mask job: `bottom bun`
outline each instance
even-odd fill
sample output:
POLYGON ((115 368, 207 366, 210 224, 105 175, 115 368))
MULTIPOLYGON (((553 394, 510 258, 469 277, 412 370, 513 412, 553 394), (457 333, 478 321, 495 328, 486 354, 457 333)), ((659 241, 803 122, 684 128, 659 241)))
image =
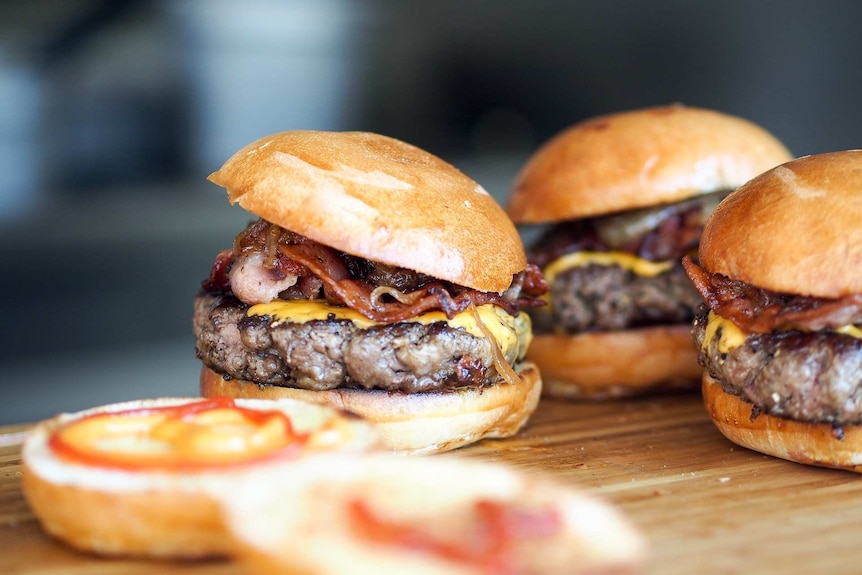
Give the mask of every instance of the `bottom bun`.
POLYGON ((485 438, 505 438, 516 434, 525 424, 536 408, 542 391, 542 379, 536 365, 524 362, 516 371, 520 379, 518 384, 499 384, 483 388, 464 388, 453 391, 416 393, 412 394, 374 390, 340 389, 315 391, 263 384, 234 379, 227 380, 207 367, 203 367, 201 374, 201 394, 205 397, 227 396, 237 398, 292 398, 354 412, 375 424, 387 449, 403 453, 424 454, 452 450, 485 438))
POLYGON ((702 384, 704 405, 720 432, 729 440, 744 447, 761 453, 804 464, 862 472, 862 429, 858 426, 843 426, 843 434, 837 433, 831 424, 797 421, 762 413, 752 417, 753 404, 737 396, 725 392, 718 381, 704 373, 702 384))
POLYGON ((449 454, 431 458, 409 458, 379 455, 308 459, 285 476, 249 476, 225 502, 226 520, 238 544, 238 556, 257 574, 301 573, 307 575, 382 575, 387 574, 458 575, 484 575, 500 573, 620 575, 640 571, 646 552, 644 539, 619 510, 591 494, 542 476, 524 474, 506 466, 463 459, 449 454), (277 490, 269 489, 273 483, 283 487, 277 490))
POLYGON ((165 558, 192 558, 222 556, 229 552, 217 504, 203 492, 183 490, 144 490, 121 493, 82 486, 60 484, 42 477, 25 462, 23 474, 22 486, 31 508, 46 532, 76 549, 102 555, 165 558))
POLYGON ((641 395, 663 391, 684 389, 692 390, 697 388, 702 369, 697 362, 697 352, 692 342, 689 325, 681 325, 637 329, 615 332, 593 332, 574 335, 536 334, 528 351, 528 358, 538 365, 543 375, 545 396, 561 398, 597 400, 641 395))
MULTIPOLYGON (((112 404, 70 414, 62 414, 39 424, 29 433, 22 451, 22 491, 31 509, 46 532, 73 547, 102 555, 162 558, 190 558, 226 556, 232 547, 222 520, 218 500, 234 490, 234 485, 246 474, 264 473, 283 465, 293 465, 307 453, 330 452, 362 453, 379 449, 379 438, 370 425, 349 414, 315 405, 288 400, 275 402, 251 400, 236 402, 242 407, 254 410, 280 411, 289 417, 294 430, 303 433, 345 430, 334 439, 344 437, 344 442, 308 443, 300 454, 216 468, 136 469, 98 465, 62 457, 52 448, 51 437, 60 429, 90 415, 175 406, 203 401, 199 398, 158 398, 112 404)), ((332 438, 331 434, 316 436, 324 439, 332 438)))

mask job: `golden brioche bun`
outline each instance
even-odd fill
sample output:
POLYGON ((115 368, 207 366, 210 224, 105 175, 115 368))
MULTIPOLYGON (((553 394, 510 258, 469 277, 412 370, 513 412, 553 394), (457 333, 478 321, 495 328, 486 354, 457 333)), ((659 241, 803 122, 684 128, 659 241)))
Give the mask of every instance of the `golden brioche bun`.
POLYGON ((793 158, 784 145, 764 129, 744 119, 710 110, 673 105, 616 113, 585 120, 560 133, 542 146, 528 161, 517 176, 507 209, 515 223, 543 223, 601 215, 613 212, 674 202, 700 194, 735 188, 764 171, 793 158))
POLYGON ((209 397, 292 398, 323 405, 328 405, 355 413, 373 423, 381 435, 385 447, 396 452, 418 454, 436 453, 451 450, 485 438, 502 438, 514 435, 523 427, 536 408, 541 394, 542 380, 536 365, 525 362, 515 368, 520 378, 520 384, 499 383, 482 389, 466 388, 455 391, 412 393, 410 394, 377 390, 343 389, 317 391, 262 384, 234 379, 226 380, 206 366, 202 368, 200 384, 202 396, 209 397))
POLYGON ((737 396, 725 392, 718 381, 704 373, 702 383, 703 398, 706 409, 720 432, 729 440, 739 445, 761 453, 804 464, 862 472, 862 427, 842 425, 843 435, 840 440, 831 424, 798 421, 762 413, 751 419, 753 404, 737 396))
POLYGON ((309 575, 371 574, 482 575, 495 571, 486 564, 451 558, 451 547, 464 547, 477 554, 482 552, 476 546, 495 544, 482 538, 497 525, 484 525, 475 517, 477 501, 514 507, 511 517, 529 513, 557 515, 556 531, 544 536, 526 534, 512 536, 495 558, 511 573, 617 575, 637 572, 644 562, 645 542, 621 513, 598 498, 545 477, 523 474, 507 467, 447 455, 431 458, 404 458, 379 456, 320 458, 308 461, 283 481, 258 475, 237 486, 237 496, 226 500, 226 520, 237 539, 239 556, 259 574, 298 573, 309 575), (380 541, 363 535, 361 523, 356 527, 355 505, 361 504, 397 530, 380 541), (424 536, 433 541, 447 542, 450 556, 431 545, 418 545, 424 536), (286 486, 284 490, 266 489, 273 479, 286 486), (411 530, 412 539, 397 537, 400 529, 411 530))
MULTIPOLYGON (((303 458, 274 460, 199 471, 131 471, 118 468, 98 467, 64 459, 56 455, 48 443, 53 433, 62 426, 92 414, 183 404, 202 400, 187 398, 159 398, 106 405, 71 414, 62 414, 39 424, 29 433, 22 452, 23 466, 22 489, 27 502, 45 530, 51 535, 80 550, 106 555, 170 558, 188 558, 226 555, 231 547, 217 504, 218 494, 232 491, 234 483, 245 474, 293 463, 303 458)), ((332 409, 293 400, 270 401, 254 400, 238 400, 237 405, 252 409, 283 411, 288 415, 295 430, 300 433, 313 431, 330 422, 347 425, 345 441, 328 448, 348 452, 362 452, 380 448, 379 437, 371 426, 352 415, 332 409)))
POLYGON ((592 332, 573 335, 541 334, 535 335, 527 357, 537 364, 542 373, 545 396, 573 399, 602 399, 634 396, 675 389, 696 389, 702 370, 697 361, 697 353, 693 346, 688 325, 634 329, 614 332, 592 332))
POLYGON ((352 255, 415 271, 485 292, 502 292, 510 286, 513 275, 525 269, 526 259, 518 232, 495 200, 480 185, 440 158, 404 142, 377 134, 358 132, 289 131, 266 136, 240 150, 208 179, 227 189, 230 201, 272 223, 352 255))
POLYGON ((862 273, 848 273, 862 268, 862 165, 862 149, 802 157, 779 166, 751 180, 726 198, 715 211, 705 227, 700 246, 699 260, 707 270, 766 289, 786 293, 829 298, 836 298, 862 292, 862 273))

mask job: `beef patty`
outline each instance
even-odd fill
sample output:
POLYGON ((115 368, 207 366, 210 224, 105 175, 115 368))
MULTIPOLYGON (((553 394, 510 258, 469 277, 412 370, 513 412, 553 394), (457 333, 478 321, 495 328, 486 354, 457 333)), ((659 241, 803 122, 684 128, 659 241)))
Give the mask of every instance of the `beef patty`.
POLYGON ((704 345, 709 308, 703 304, 698 310, 693 326, 693 338, 699 352, 699 360, 713 378, 721 383, 725 391, 746 399, 762 411, 773 415, 802 421, 825 422, 837 425, 862 423, 862 340, 835 332, 807 332, 791 330, 749 335, 741 345, 721 354, 718 348, 720 330, 704 345))
MULTIPOLYGON (((269 384, 313 390, 325 390, 340 387, 378 389, 411 393, 496 383, 500 378, 493 365, 492 343, 441 321, 426 325, 413 322, 383 324, 364 329, 347 320, 316 320, 303 323, 280 323, 274 326, 268 316, 247 316, 247 306, 229 294, 201 292, 195 300, 193 322, 198 357, 211 369, 228 377, 269 384)), ((524 350, 512 350, 506 358, 511 365, 520 360, 524 350)))
POLYGON ((695 308, 703 300, 680 265, 676 265, 668 271, 654 277, 641 276, 619 266, 591 264, 570 269, 557 275, 550 284, 550 307, 531 311, 536 333, 551 332, 578 333, 585 331, 609 331, 648 326, 686 323, 692 320, 695 308))

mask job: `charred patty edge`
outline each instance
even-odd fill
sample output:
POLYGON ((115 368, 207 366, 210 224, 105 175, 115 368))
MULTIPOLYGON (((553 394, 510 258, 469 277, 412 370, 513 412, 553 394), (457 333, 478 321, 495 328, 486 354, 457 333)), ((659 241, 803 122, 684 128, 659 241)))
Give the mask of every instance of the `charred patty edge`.
POLYGON ((533 319, 535 333, 573 334, 591 332, 614 331, 666 325, 686 324, 692 321, 697 306, 702 300, 681 265, 676 263, 668 270, 655 276, 640 275, 618 264, 604 264, 589 263, 561 271, 552 279, 547 297, 548 306, 528 311, 533 319))
POLYGON ((701 305, 692 324, 692 338, 698 352, 698 361, 707 371, 710 377, 721 384, 723 390, 752 404, 754 417, 760 412, 774 416, 800 421, 838 425, 853 425, 862 423, 862 339, 829 330, 810 332, 789 329, 762 334, 748 334, 741 344, 721 352, 718 343, 723 333, 720 326, 706 342, 709 307, 701 305))
MULTIPOLYGON (((446 323, 397 322, 362 328, 347 319, 310 320, 304 323, 277 321, 268 316, 248 316, 248 307, 228 293, 217 294, 201 292, 196 298, 193 324, 197 356, 208 367, 220 375, 261 384, 313 390, 324 390, 340 388, 373 389, 411 393, 493 385, 502 379, 495 369, 491 346, 497 344, 446 323)), ((523 359, 527 347, 522 342, 505 357, 511 366, 523 359)))

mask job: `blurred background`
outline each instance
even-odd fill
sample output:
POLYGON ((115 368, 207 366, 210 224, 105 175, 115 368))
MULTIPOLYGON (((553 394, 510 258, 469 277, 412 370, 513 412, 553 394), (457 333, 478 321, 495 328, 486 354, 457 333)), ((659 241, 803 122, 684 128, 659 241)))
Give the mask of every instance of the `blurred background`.
POLYGON ((228 206, 224 192, 204 179, 233 152, 258 137, 285 129, 372 130, 414 143, 457 165, 503 202, 519 166, 541 142, 577 120, 605 112, 675 102, 717 109, 751 119, 773 132, 797 155, 860 147, 862 134, 862 3, 839 0, 833 2, 724 0, 651 1, 641 0, 217 0, 0 0, 0 339, 0 424, 32 421, 65 411, 131 398, 197 393, 198 370, 190 324, 192 301, 215 256, 251 218, 245 211, 228 206))

